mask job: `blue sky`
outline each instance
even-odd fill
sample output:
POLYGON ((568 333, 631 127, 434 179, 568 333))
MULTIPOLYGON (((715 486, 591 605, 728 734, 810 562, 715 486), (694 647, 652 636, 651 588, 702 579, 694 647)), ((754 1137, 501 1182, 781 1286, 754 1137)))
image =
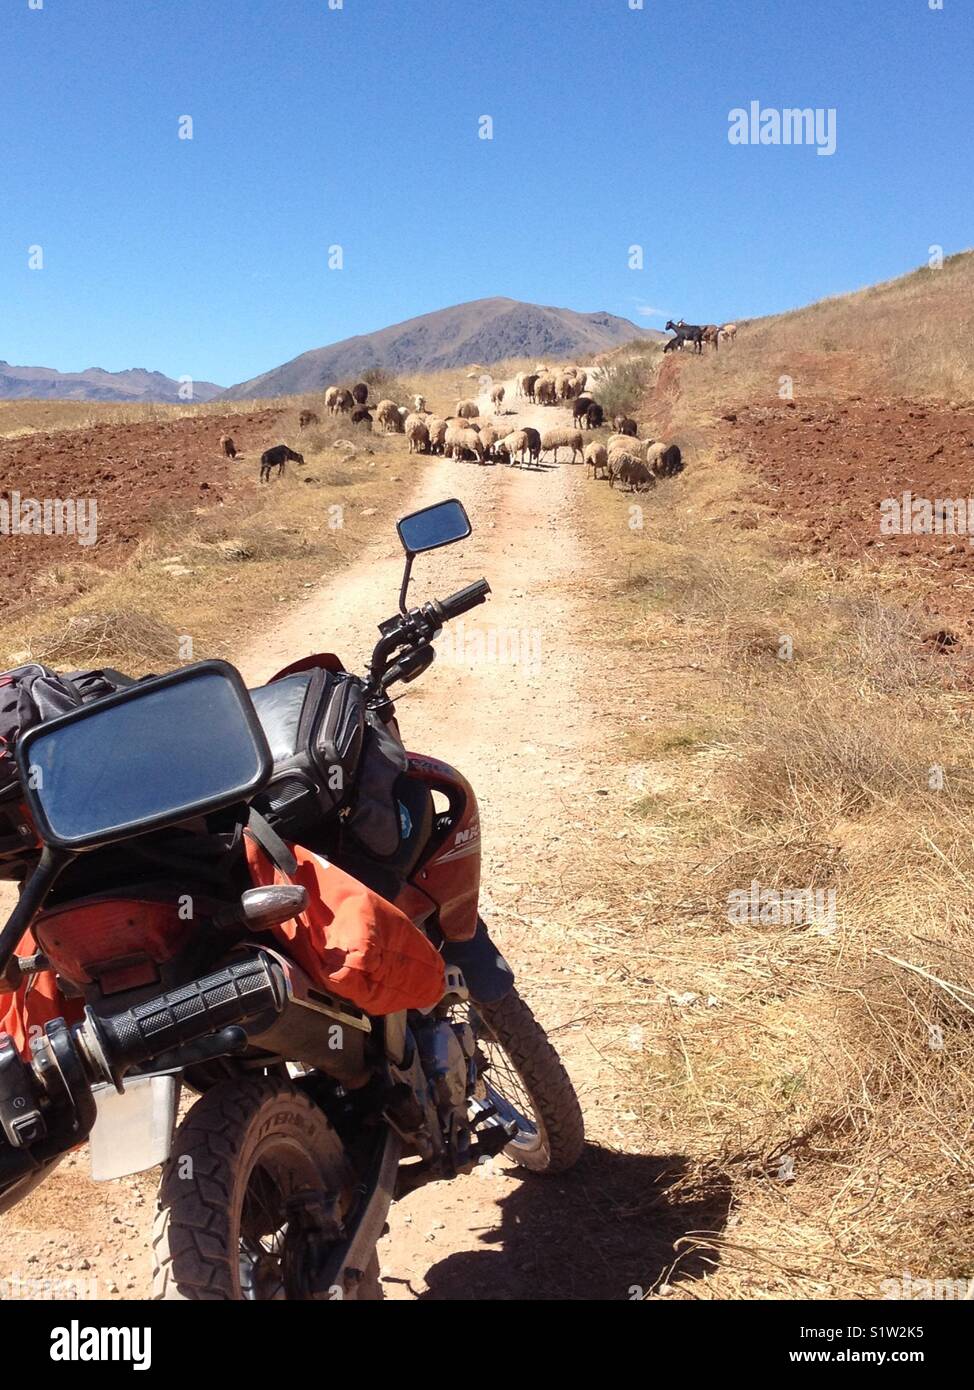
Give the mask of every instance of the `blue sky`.
POLYGON ((643 0, 473 0, 300 0, 42 0, 0 0, 0 359, 67 370, 144 366, 230 385, 317 346, 457 302, 497 294, 588 311, 607 310, 659 328, 665 316, 716 322, 771 312, 894 276, 926 262, 931 243, 956 252, 974 243, 973 14, 970 0, 845 0, 643 0), (728 112, 756 100, 764 107, 835 107, 837 148, 830 158, 804 146, 731 146, 728 112), (328 270, 328 247, 343 247, 344 269, 328 270), (631 244, 644 247, 644 269, 627 266, 631 244), (31 245, 43 247, 44 269, 27 269, 31 245), (482 115, 493 118, 493 140, 477 138, 482 115), (178 121, 192 116, 193 140, 178 139, 178 121))

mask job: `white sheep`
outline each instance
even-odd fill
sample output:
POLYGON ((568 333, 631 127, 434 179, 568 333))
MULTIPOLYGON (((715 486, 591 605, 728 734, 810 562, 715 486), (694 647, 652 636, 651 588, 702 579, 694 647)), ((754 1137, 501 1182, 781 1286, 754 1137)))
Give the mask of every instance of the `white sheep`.
POLYGON ((584 463, 591 468, 593 478, 598 478, 605 475, 607 471, 608 461, 607 449, 605 445, 597 442, 587 444, 584 451, 584 463))
POLYGON ((462 459, 465 453, 472 453, 478 462, 483 462, 484 452, 478 432, 466 427, 455 421, 450 421, 448 425, 445 438, 445 451, 447 455, 455 459, 462 459))
POLYGON ((522 429, 511 433, 502 440, 499 447, 507 453, 512 464, 519 454, 519 464, 523 465, 525 461, 525 455, 530 453, 530 443, 527 433, 522 429))
POLYGON ((629 484, 630 491, 647 489, 655 486, 655 477, 646 463, 641 457, 630 449, 620 447, 608 453, 608 467, 610 486, 614 488, 616 481, 629 484))
POLYGON ((682 454, 678 445, 661 441, 651 441, 646 445, 646 462, 652 472, 655 476, 671 476, 682 470, 682 454))
POLYGON ((560 448, 569 448, 571 452, 571 463, 575 462, 576 454, 582 457, 584 452, 582 436, 581 432, 567 428, 558 428, 547 431, 542 435, 541 444, 541 455, 553 450, 554 462, 558 463, 558 452, 560 448))
POLYGON ((378 425, 387 432, 393 431, 397 432, 401 431, 402 423, 398 407, 393 401, 386 399, 380 401, 375 411, 375 419, 378 425))
POLYGON ((423 396, 418 394, 413 396, 413 408, 414 412, 423 412, 426 408, 426 402, 423 396))
POLYGON ((480 431, 480 439, 484 452, 485 458, 490 456, 492 448, 500 438, 500 432, 491 424, 485 424, 480 431))
POLYGON ((404 432, 408 441, 408 453, 424 453, 428 451, 430 443, 430 436, 425 417, 414 413, 407 416, 404 425, 404 432))
POLYGON ((430 452, 434 454, 442 454, 444 450, 447 422, 440 417, 430 416, 426 421, 430 444, 430 452))
POLYGON ((324 396, 324 407, 331 413, 337 413, 336 406, 339 396, 339 388, 333 385, 326 389, 324 396))
POLYGON ((606 447, 610 452, 615 446, 620 445, 626 448, 635 449, 642 449, 642 444, 638 439, 626 434, 617 433, 609 436, 606 442, 606 447))

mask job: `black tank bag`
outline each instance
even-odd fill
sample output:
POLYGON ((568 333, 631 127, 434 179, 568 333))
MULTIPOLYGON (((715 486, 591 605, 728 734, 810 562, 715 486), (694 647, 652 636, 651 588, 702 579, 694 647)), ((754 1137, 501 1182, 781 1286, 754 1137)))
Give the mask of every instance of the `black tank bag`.
POLYGON ((338 812, 348 800, 361 753, 365 724, 365 703, 362 685, 350 674, 317 667, 286 676, 250 693, 274 758, 274 771, 268 787, 254 800, 254 806, 284 839, 298 840, 321 826, 322 820, 338 812))

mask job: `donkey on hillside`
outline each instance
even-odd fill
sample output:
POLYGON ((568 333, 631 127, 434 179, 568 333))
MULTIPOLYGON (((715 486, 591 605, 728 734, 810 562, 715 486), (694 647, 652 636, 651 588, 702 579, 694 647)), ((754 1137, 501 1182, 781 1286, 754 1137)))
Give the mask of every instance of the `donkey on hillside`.
POLYGON ((667 331, 671 330, 678 336, 666 345, 666 352, 678 346, 682 348, 686 342, 692 342, 696 353, 702 353, 703 347, 703 327, 696 325, 688 325, 682 320, 676 323, 671 320, 664 325, 667 331))

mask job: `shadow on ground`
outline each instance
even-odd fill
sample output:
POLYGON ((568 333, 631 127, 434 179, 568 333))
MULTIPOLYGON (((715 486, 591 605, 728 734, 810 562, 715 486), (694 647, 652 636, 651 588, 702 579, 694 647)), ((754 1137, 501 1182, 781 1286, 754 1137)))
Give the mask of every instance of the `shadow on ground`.
POLYGON ((562 1178, 526 1177, 500 1204, 501 1226, 484 1233, 482 1249, 453 1254, 433 1266, 427 1275, 428 1291, 421 1296, 430 1300, 625 1300, 635 1296, 634 1287, 647 1292, 667 1276, 672 1284, 698 1279, 718 1262, 711 1238, 723 1231, 731 1205, 730 1183, 721 1175, 690 1177, 687 1160, 679 1155, 655 1156, 626 1155, 591 1146, 576 1170, 562 1178))

